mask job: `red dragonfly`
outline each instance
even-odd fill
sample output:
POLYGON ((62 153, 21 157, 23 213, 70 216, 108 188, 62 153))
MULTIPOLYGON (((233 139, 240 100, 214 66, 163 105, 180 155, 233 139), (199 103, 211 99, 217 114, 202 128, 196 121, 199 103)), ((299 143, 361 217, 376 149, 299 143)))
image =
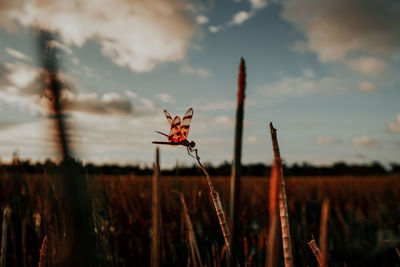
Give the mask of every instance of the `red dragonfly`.
POLYGON ((156 132, 165 136, 168 138, 168 142, 156 141, 151 142, 154 144, 177 145, 182 145, 187 147, 190 151, 196 146, 194 141, 189 142, 187 139, 189 133, 190 123, 192 119, 194 112, 192 108, 189 108, 182 119, 182 123, 179 116, 176 116, 173 120, 169 113, 164 108, 164 113, 168 121, 171 125, 171 127, 169 135, 161 132, 157 131, 156 132))

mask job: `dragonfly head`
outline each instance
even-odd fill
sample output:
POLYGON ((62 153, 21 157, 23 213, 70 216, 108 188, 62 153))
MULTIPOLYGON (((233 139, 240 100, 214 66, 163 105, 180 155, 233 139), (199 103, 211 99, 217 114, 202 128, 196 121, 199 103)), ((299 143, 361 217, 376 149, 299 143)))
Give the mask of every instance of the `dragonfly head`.
POLYGON ((197 144, 193 141, 191 141, 189 145, 191 147, 189 148, 194 148, 196 145, 197 144))

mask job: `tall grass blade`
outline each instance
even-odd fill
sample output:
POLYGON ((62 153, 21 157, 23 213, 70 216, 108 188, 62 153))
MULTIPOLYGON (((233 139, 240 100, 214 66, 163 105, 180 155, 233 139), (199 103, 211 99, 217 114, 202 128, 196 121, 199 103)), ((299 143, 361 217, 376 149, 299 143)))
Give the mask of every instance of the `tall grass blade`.
POLYGON ((270 128, 271 136, 275 162, 279 175, 280 184, 279 191, 279 205, 281 228, 282 242, 283 248, 285 267, 293 267, 294 263, 292 251, 291 239, 290 230, 289 218, 287 206, 287 201, 285 185, 282 168, 282 164, 277 137, 276 130, 271 122, 269 126, 270 128))
POLYGON ((0 261, 1 267, 6 267, 7 248, 8 232, 9 217, 11 211, 9 207, 5 207, 3 211, 2 233, 1 246, 1 257, 0 261))
POLYGON ((323 258, 324 258, 314 239, 314 237, 308 244, 314 255, 315 256, 320 267, 322 267, 324 263, 323 258))
POLYGON ((40 257, 38 267, 46 267, 47 257, 47 253, 48 239, 47 235, 46 235, 43 240, 42 246, 40 250, 40 257))
POLYGON ((193 227, 189 214, 187 206, 185 201, 184 196, 181 192, 180 197, 183 209, 184 219, 185 217, 185 223, 188 233, 188 239, 192 256, 193 266, 198 266, 202 267, 203 265, 200 255, 197 242, 196 240, 195 233, 193 229, 193 227))
POLYGON ((270 182, 269 195, 269 218, 268 239, 267 254, 266 267, 273 267, 277 266, 277 262, 279 251, 279 240, 278 236, 279 232, 278 202, 279 190, 279 172, 278 167, 276 163, 274 163, 271 170, 270 182))
POLYGON ((239 225, 239 216, 240 216, 238 208, 240 199, 240 189, 241 161, 242 139, 243 125, 244 107, 244 103, 246 83, 246 71, 245 62, 243 58, 241 58, 239 69, 238 80, 237 108, 236 115, 235 137, 234 144, 234 157, 232 167, 231 185, 230 200, 230 207, 231 237, 231 254, 230 265, 232 266, 236 265, 237 258, 239 251, 238 245, 240 242, 238 227, 239 225))
POLYGON ((160 195, 159 174, 160 170, 159 157, 159 147, 156 147, 155 160, 153 169, 152 188, 152 223, 151 230, 152 228, 151 251, 151 266, 156 267, 160 266, 160 222, 161 216, 160 218, 161 213, 160 204, 160 195))
POLYGON ((325 198, 322 203, 321 210, 320 231, 319 245, 322 255, 323 255, 322 260, 322 267, 326 267, 327 265, 328 260, 327 245, 327 229, 329 213, 329 199, 325 198))

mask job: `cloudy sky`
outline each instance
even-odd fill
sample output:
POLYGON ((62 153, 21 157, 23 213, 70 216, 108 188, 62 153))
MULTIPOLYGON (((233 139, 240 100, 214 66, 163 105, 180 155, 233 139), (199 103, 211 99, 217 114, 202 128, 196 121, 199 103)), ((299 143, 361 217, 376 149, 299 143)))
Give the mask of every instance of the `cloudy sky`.
MULTIPOLYGON (((9 161, 13 151, 18 150, 21 158, 40 160, 57 156, 52 139, 52 121, 48 119, 48 111, 41 87, 42 76, 37 51, 36 28, 41 27, 54 32, 59 37, 48 45, 58 49, 62 70, 60 75, 66 87, 65 100, 71 139, 76 155, 84 161, 150 164, 154 157, 154 147, 150 141, 166 139, 154 130, 169 132, 169 125, 162 112, 165 107, 172 115, 183 115, 188 108, 193 107, 195 112, 188 139, 196 141, 202 160, 218 164, 232 158, 238 65, 242 56, 246 60, 247 82, 243 158, 243 162, 272 162, 272 152, 267 124, 272 121, 277 129, 282 155, 288 163, 308 161, 317 164, 328 164, 340 160, 350 162, 368 162, 376 160, 386 163, 400 162, 400 3, 395 0, 325 0, 316 2, 309 0, 277 1, 256 0, 192 1, 168 0, 104 0, 100 1, 86 0, 65 1, 25 0, 19 1, 0 1, 0 155, 3 161, 9 161)), ((176 161, 192 163, 184 147, 162 147, 162 166, 172 166, 176 161)))

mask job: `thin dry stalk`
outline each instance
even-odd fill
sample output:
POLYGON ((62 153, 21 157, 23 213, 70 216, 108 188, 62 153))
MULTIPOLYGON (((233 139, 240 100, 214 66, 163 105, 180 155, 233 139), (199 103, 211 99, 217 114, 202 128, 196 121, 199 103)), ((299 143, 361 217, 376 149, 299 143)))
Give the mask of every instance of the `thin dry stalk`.
POLYGON ((273 149, 274 153, 275 163, 277 165, 277 169, 279 174, 280 183, 279 194, 279 205, 280 215, 281 229, 283 250, 285 266, 288 267, 293 267, 294 263, 292 251, 290 229, 289 222, 289 218, 287 206, 287 201, 285 185, 284 177, 283 176, 282 165, 277 138, 276 130, 270 122, 270 129, 273 149))
POLYGON ((1 249, 1 260, 0 258, 1 267, 6 267, 6 263, 7 247, 7 242, 8 224, 9 216, 11 211, 9 207, 5 207, 3 211, 3 217, 2 230, 1 249))
POLYGON ((239 217, 239 212, 240 188, 241 164, 242 137, 243 127, 244 107, 244 103, 246 83, 246 71, 245 62, 243 58, 241 58, 239 69, 238 80, 237 108, 236 113, 235 135, 234 146, 234 155, 232 167, 231 185, 230 192, 230 208, 231 236, 231 254, 230 265, 233 266, 236 264, 236 258, 239 251, 238 243, 240 243, 240 239, 238 235, 239 217))
POLYGON ((56 50, 48 45, 50 42, 55 40, 51 32, 44 30, 40 30, 38 35, 39 53, 40 58, 44 71, 43 79, 45 87, 42 92, 48 96, 50 110, 53 116, 55 125, 57 145, 62 156, 63 160, 61 168, 61 186, 65 200, 66 230, 68 234, 62 242, 63 247, 62 254, 61 266, 98 266, 101 254, 96 251, 96 237, 92 217, 92 206, 91 197, 86 182, 81 175, 79 171, 79 166, 73 158, 71 153, 68 135, 68 128, 65 120, 64 107, 62 99, 62 90, 64 87, 60 78, 56 50))
POLYGON ((328 255, 327 250, 327 225, 329 214, 329 199, 325 198, 322 203, 321 211, 320 230, 319 246, 322 254, 323 255, 322 260, 322 267, 326 267, 327 266, 328 258, 327 260, 328 255))
POLYGON ((218 245, 217 243, 213 243, 212 246, 212 250, 213 266, 215 266, 216 267, 221 265, 221 261, 218 251, 218 245))
POLYGON ((209 175, 207 171, 201 162, 198 154, 198 150, 194 148, 195 156, 195 157, 199 166, 202 170, 206 177, 210 192, 210 195, 212 199, 218 218, 225 242, 226 248, 227 246, 227 252, 229 256, 231 252, 230 249, 230 236, 231 236, 229 228, 227 222, 226 216, 221 203, 220 197, 214 186, 210 176, 209 175))
POLYGON ((153 170, 152 193, 152 226, 151 255, 151 266, 156 267, 160 266, 160 196, 159 173, 160 169, 159 160, 159 147, 156 147, 155 163, 154 164, 153 170))
POLYGON ((312 251, 316 258, 318 262, 319 266, 323 266, 324 262, 323 260, 323 256, 314 239, 312 239, 309 243, 308 241, 308 245, 312 251))
POLYGON ((44 267, 46 266, 47 254, 47 249, 48 239, 47 235, 46 235, 43 240, 41 249, 40 250, 40 257, 38 267, 44 267))
POLYGON ((278 168, 275 162, 272 167, 270 180, 269 203, 269 222, 268 237, 267 256, 266 267, 273 267, 277 266, 277 262, 279 250, 279 241, 278 234, 279 230, 278 226, 279 222, 278 211, 279 182, 279 173, 278 168))
POLYGON ((188 234, 188 239, 192 256, 193 262, 193 266, 203 266, 203 264, 200 255, 197 243, 191 220, 188 211, 187 206, 185 201, 184 196, 181 192, 180 197, 183 209, 183 211, 185 219, 185 223, 187 228, 188 234))

